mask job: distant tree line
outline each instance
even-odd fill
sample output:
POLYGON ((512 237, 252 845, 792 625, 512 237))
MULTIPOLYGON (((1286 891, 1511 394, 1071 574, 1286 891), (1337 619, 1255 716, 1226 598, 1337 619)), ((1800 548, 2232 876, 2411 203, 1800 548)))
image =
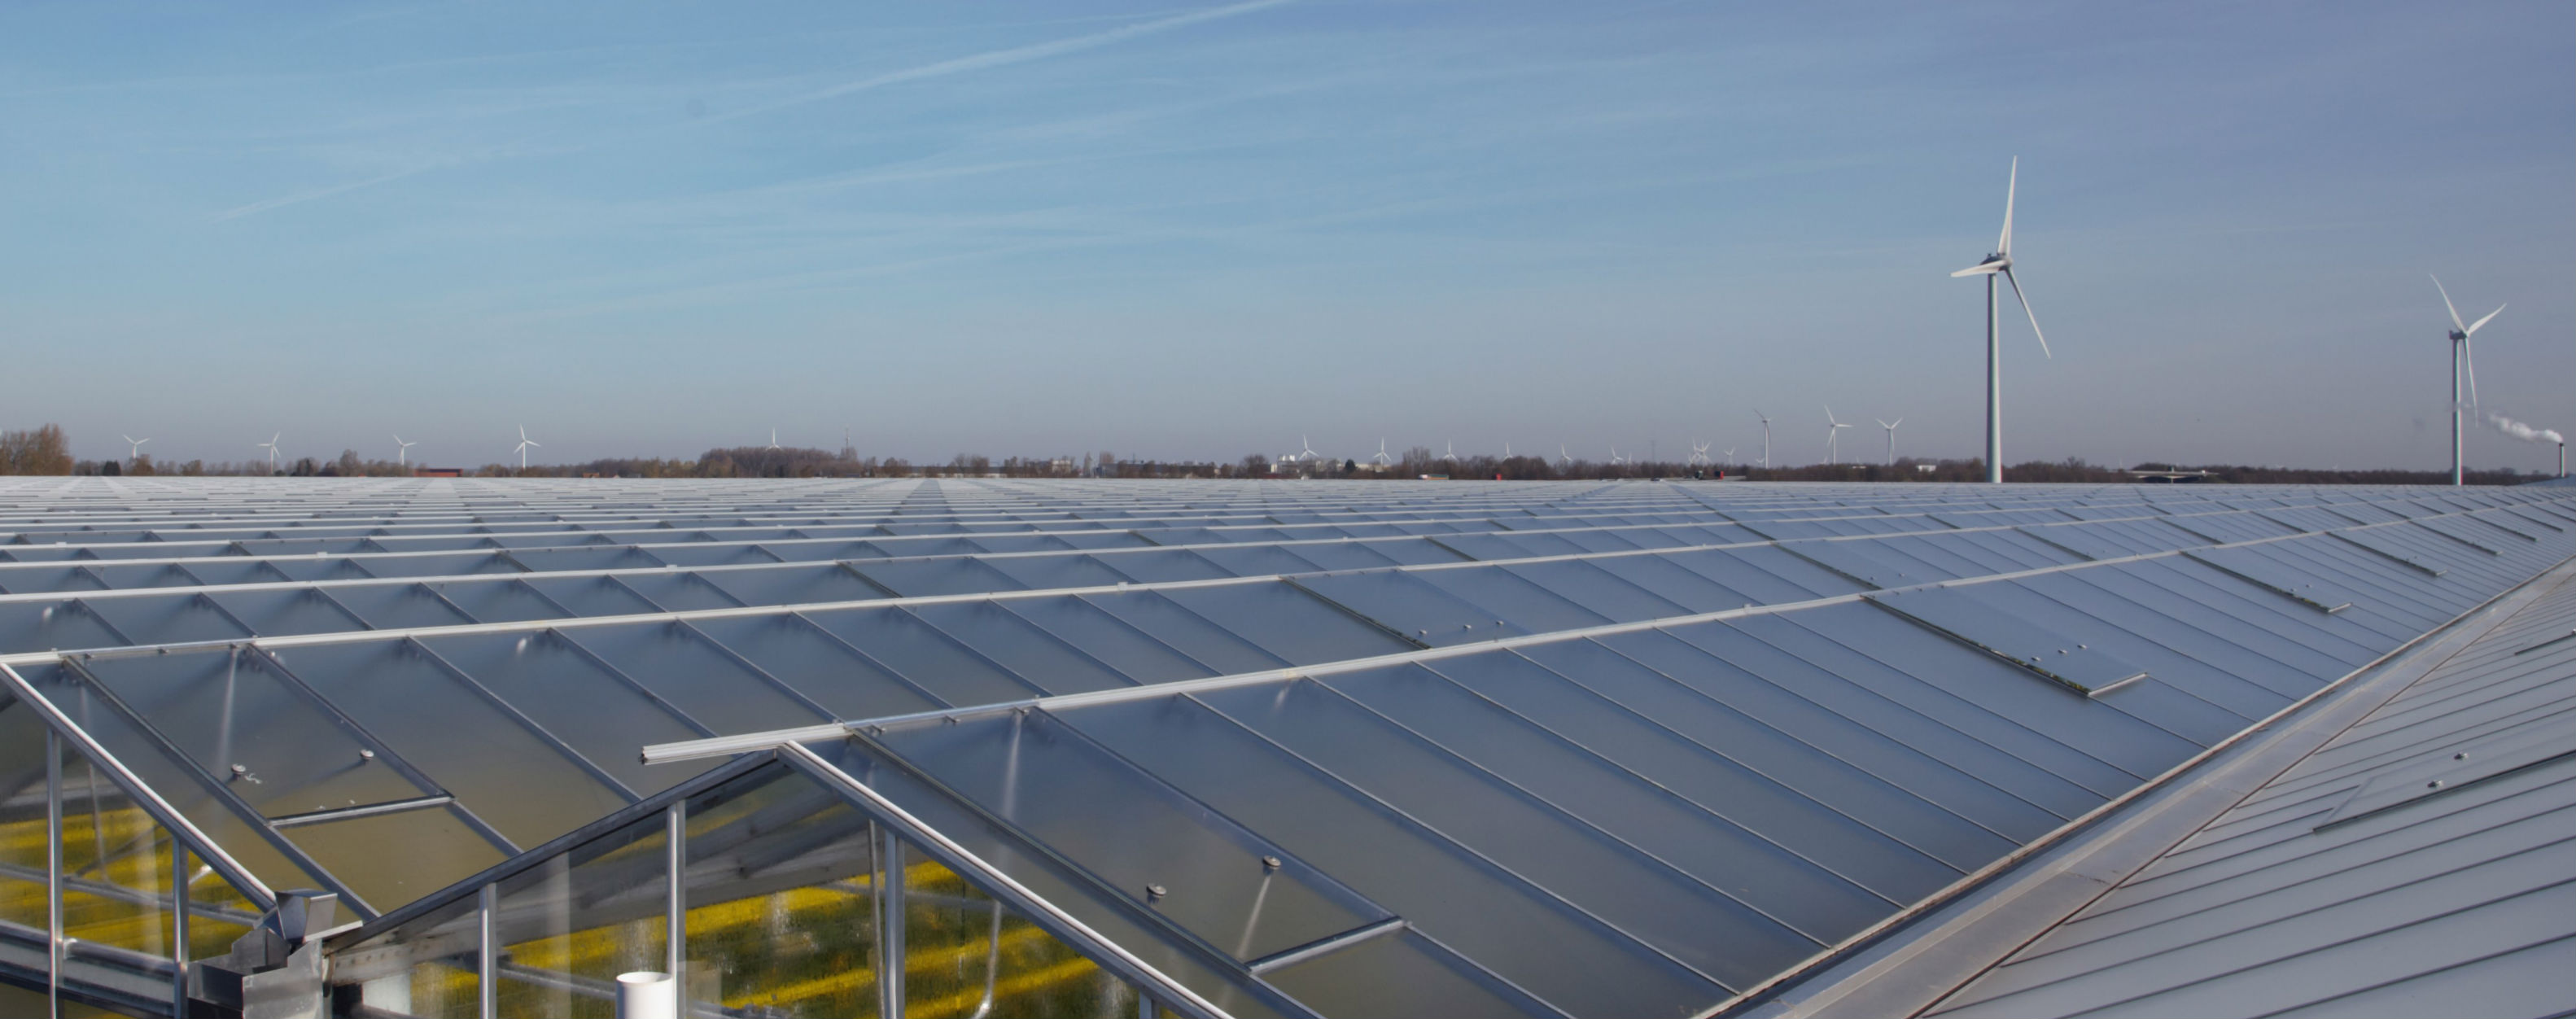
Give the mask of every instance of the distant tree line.
MULTIPOLYGON (((1382 464, 1350 458, 1275 458, 1255 452, 1232 462, 1123 457, 1109 450, 1074 455, 992 457, 961 452, 944 462, 913 462, 901 457, 860 456, 855 449, 742 446, 710 449, 696 458, 604 458, 581 463, 516 466, 494 462, 465 473, 487 477, 611 477, 644 478, 1061 477, 1286 479, 1392 479, 1611 480, 1667 478, 1739 478, 1749 480, 1873 482, 1966 482, 1983 480, 1983 461, 1903 458, 1892 464, 1808 465, 1778 468, 1733 464, 1477 455, 1450 457, 1418 445, 1382 464)), ((126 461, 74 460, 63 428, 50 423, 31 430, 0 431, 0 475, 411 477, 419 466, 362 457, 352 449, 328 460, 302 457, 272 465, 265 459, 234 462, 193 460, 167 465, 144 453, 126 461)), ((2434 485, 2448 483, 2448 471, 2310 469, 2238 465, 2179 466, 2161 462, 2139 464, 2128 471, 2203 472, 2208 483, 2434 485)), ((2126 471, 2071 458, 2007 465, 2007 482, 2124 483, 2141 480, 2126 471)), ((2507 469, 2468 471, 2463 480, 2476 485, 2517 485, 2546 475, 2507 469)))

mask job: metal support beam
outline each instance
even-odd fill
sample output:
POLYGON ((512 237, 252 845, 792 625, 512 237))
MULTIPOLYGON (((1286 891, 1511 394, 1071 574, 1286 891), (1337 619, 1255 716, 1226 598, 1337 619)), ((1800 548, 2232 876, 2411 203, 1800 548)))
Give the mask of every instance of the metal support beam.
POLYGON ((686 832, 686 799, 673 801, 665 810, 666 828, 666 972, 672 975, 682 1015, 689 1013, 686 973, 686 899, 684 879, 686 864, 685 840, 686 832))
POLYGON ((48 892, 47 989, 49 1017, 60 1019, 60 996, 64 958, 63 880, 61 779, 61 739, 57 732, 49 727, 46 738, 48 892))
POLYGON ((495 943, 495 915, 497 911, 497 883, 486 883, 478 889, 478 961, 477 965, 478 1013, 480 1019, 497 1019, 498 947, 495 943))
POLYGON ((904 944, 905 900, 904 845, 891 826, 872 822, 877 857, 876 894, 878 935, 876 957, 879 1016, 900 1016, 904 1014, 904 984, 906 953, 904 944))

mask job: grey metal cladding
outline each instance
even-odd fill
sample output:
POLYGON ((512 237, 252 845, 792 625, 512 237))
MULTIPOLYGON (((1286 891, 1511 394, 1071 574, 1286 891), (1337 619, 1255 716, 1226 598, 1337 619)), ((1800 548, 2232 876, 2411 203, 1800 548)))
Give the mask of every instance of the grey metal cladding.
POLYGON ((2563 581, 2414 682, 2075 915, 2050 928, 1933 1011, 1942 1016, 2142 1014, 2261 1015, 2543 1014, 2566 1008, 2568 948, 2576 940, 2576 704, 2576 655, 2513 653, 2576 618, 2576 584, 2563 581))

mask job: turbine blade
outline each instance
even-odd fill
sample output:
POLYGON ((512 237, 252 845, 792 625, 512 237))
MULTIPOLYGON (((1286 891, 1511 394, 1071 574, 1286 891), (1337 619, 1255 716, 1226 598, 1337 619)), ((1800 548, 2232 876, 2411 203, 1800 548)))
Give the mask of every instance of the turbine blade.
POLYGON ((2469 329, 2463 322, 2455 307, 2447 295, 2447 290, 2440 283, 2437 276, 2432 277, 2443 298, 2445 305, 2456 328, 2465 333, 2469 329))
POLYGON ((2474 408, 2479 406, 2474 368, 2473 347, 2472 341, 2465 339, 2462 342, 2462 354, 2465 364, 2469 387, 2470 399, 2470 406, 2474 408))
POLYGON ((2001 271, 1999 262, 1988 262, 1950 273, 1951 278, 1959 278, 1977 275, 1986 275, 2001 271))
POLYGON ((2009 256, 2011 251, 2012 227, 2015 192, 2017 188, 2017 156, 2013 158, 2008 180, 2007 207, 1996 251, 1999 255, 2009 256))
POLYGON ((2462 331, 2467 334, 2473 335, 2475 331, 2482 327, 2498 315, 2504 310, 2504 306, 2500 304, 2499 308, 2465 327, 2462 331))
POLYGON ((2048 346, 2036 320, 2035 314, 2018 284, 2017 279, 2009 268, 2005 268, 2001 273, 2011 285, 2016 297, 2020 302, 2034 330, 2034 334, 2042 347, 2044 355, 2053 360, 2053 355, 2048 346))

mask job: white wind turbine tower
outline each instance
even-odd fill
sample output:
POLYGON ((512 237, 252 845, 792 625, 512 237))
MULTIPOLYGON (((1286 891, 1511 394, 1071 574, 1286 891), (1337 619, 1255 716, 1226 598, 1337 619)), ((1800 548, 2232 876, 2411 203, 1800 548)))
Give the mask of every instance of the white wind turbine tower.
POLYGON ((782 448, 778 442, 775 428, 770 428, 770 439, 768 444, 765 448, 768 450, 779 450, 782 448))
POLYGON ((2437 291, 2441 293, 2454 328, 2447 334, 2452 343, 2454 461, 2452 475, 2452 485, 2463 485, 2463 405, 2461 401, 2462 372, 2466 371, 2468 400, 2466 406, 2474 406, 2478 403, 2470 343, 2471 335, 2503 311, 2504 305, 2473 323, 2465 324, 2436 276, 2437 291))
POLYGON ((520 442, 514 451, 518 453, 521 460, 521 470, 524 471, 527 467, 527 450, 531 447, 537 447, 542 445, 530 439, 525 435, 524 426, 519 425, 520 442))
POLYGON ((1829 421, 1828 444, 1825 463, 1830 466, 1836 464, 1838 434, 1840 430, 1855 427, 1849 424, 1842 423, 1836 420, 1830 409, 1829 404, 1825 406, 1829 421))
POLYGON ((1886 461, 1886 465, 1892 467, 1893 463, 1893 448, 1896 428, 1902 423, 1901 417, 1895 421, 1877 420, 1882 428, 1886 430, 1888 442, 1886 461))
POLYGON ((130 443, 129 467, 134 460, 139 459, 139 445, 150 442, 150 438, 137 439, 122 435, 119 437, 130 443))
POLYGON ((1446 445, 1443 459, 1452 463, 1456 463, 1458 459, 1454 452, 1454 440, 1450 440, 1446 445))
POLYGON ((2000 342, 1994 277, 2000 275, 2009 283, 2030 321, 2046 357, 2053 358, 2014 273, 2011 252, 2013 201, 2017 183, 2017 156, 2008 179, 2007 207, 1996 250, 1979 264, 1951 273, 1954 278, 1981 275, 1987 276, 1988 370, 1986 469, 1988 483, 2001 483, 2000 342))
POLYGON ((392 434, 398 445, 398 467, 407 467, 407 453, 409 446, 419 444, 415 442, 408 442, 401 440, 398 434, 392 434))
POLYGON ((272 439, 264 443, 257 444, 258 447, 267 449, 272 475, 277 472, 278 441, 283 432, 273 434, 272 439))
POLYGON ((1762 465, 1767 469, 1771 466, 1771 420, 1757 408, 1755 408, 1757 416, 1761 421, 1763 428, 1763 454, 1761 460, 1762 465))
POLYGON ((1379 450, 1372 457, 1373 462, 1382 468, 1387 466, 1392 462, 1386 449, 1386 441, 1382 436, 1379 450))

